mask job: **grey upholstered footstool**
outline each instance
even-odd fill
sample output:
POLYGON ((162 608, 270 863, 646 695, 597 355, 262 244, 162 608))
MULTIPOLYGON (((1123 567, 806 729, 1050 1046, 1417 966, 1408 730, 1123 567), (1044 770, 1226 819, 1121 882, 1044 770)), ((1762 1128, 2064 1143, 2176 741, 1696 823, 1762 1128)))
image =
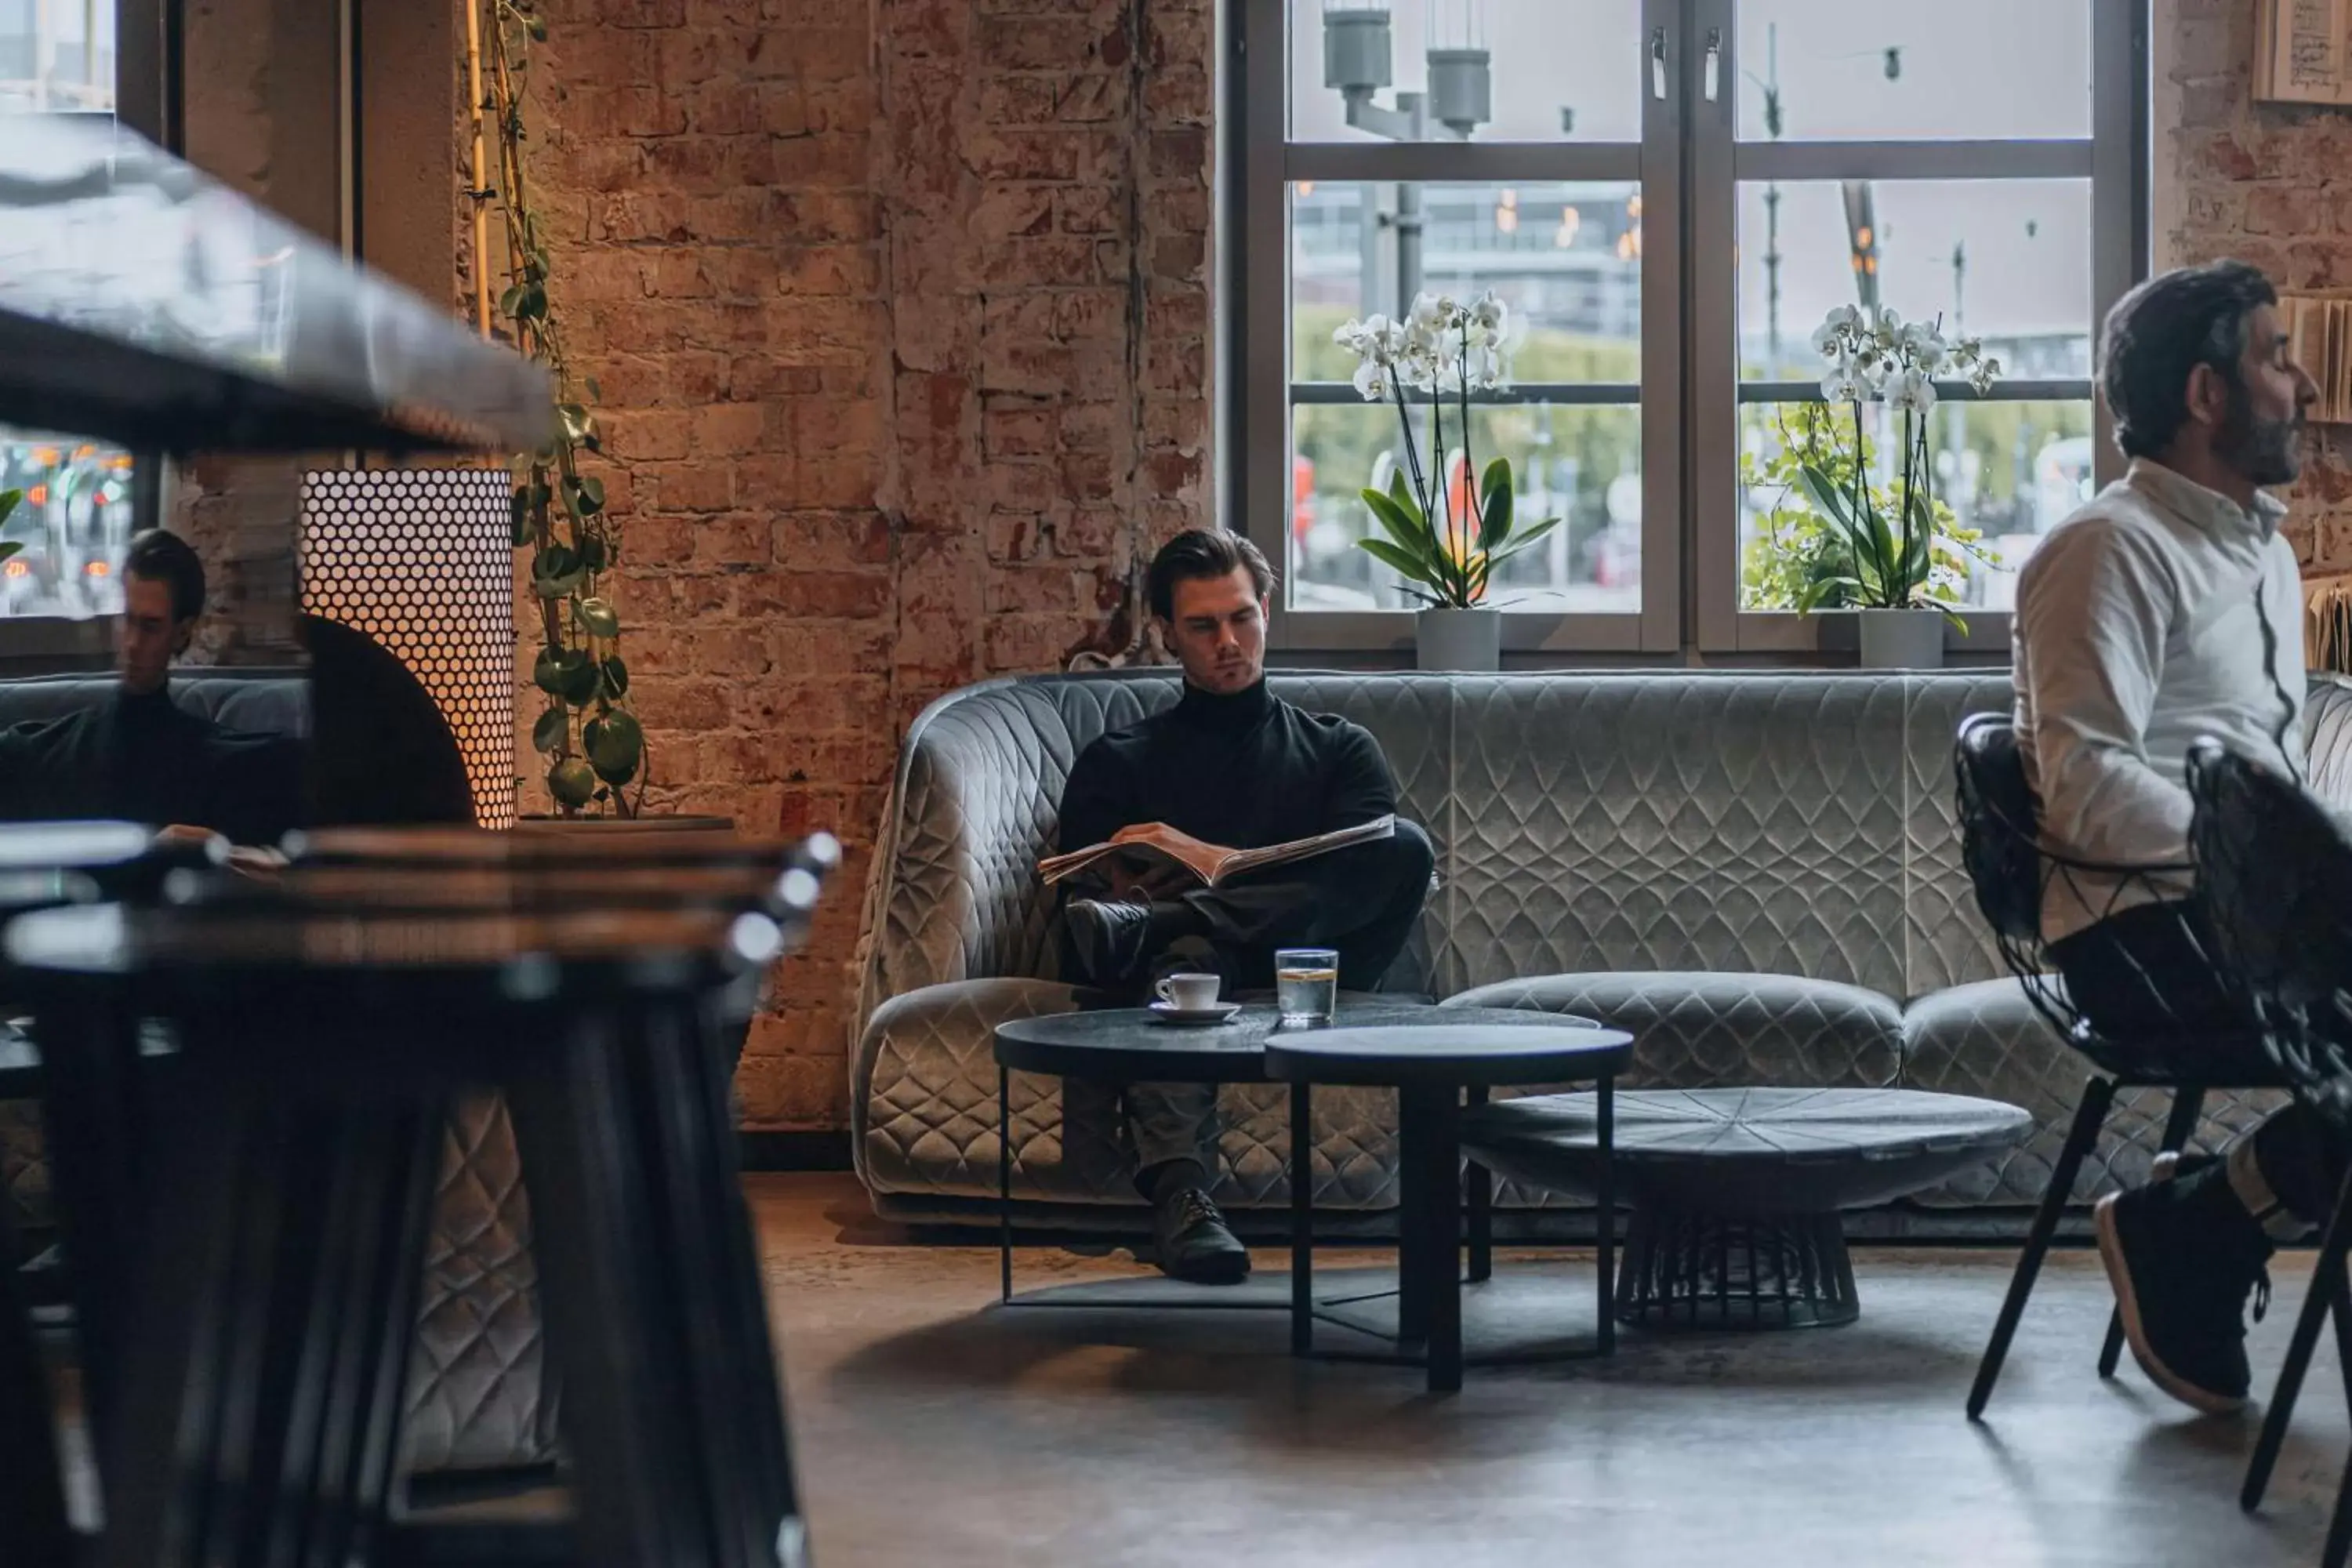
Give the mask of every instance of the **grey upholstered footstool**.
MULTIPOLYGON (((1749 1329, 1837 1325, 1855 1320, 1859 1306, 1838 1212, 1906 1196, 2018 1144, 2032 1132, 2032 1118, 2021 1109, 1992 1100, 1906 1089, 1761 1089, 1624 1091, 1615 1096, 1613 1179, 1633 1209, 1615 1297, 1620 1321, 1657 1328, 1749 1329)), ((1569 1094, 1500 1101, 1465 1113, 1461 1142, 1467 1156, 1502 1175, 1543 1188, 1591 1197, 1599 1163, 1591 1094, 1569 1094)))

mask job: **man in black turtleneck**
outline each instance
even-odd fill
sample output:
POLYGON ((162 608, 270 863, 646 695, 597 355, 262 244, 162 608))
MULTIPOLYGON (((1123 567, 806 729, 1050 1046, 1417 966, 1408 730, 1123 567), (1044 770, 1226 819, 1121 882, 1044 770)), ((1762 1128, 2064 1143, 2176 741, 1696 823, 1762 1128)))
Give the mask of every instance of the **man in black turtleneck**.
MULTIPOLYGON (((1180 533, 1151 562, 1147 588, 1150 607, 1182 668, 1185 690, 1174 709, 1096 740, 1074 763, 1060 805, 1058 843, 1065 850, 1103 842, 1123 828, 1155 823, 1206 844, 1232 849, 1265 847, 1371 821, 1396 810, 1396 788, 1377 742, 1362 728, 1338 717, 1307 713, 1269 693, 1263 661, 1273 572, 1248 540, 1217 530, 1180 533)), ((1429 890, 1433 851, 1419 826, 1400 819, 1394 835, 1210 888, 1073 898, 1063 910, 1069 970, 1080 983, 1129 1000, 1166 973, 1218 973, 1229 992, 1272 984, 1274 951, 1286 946, 1328 946, 1339 951, 1342 988, 1374 990, 1409 938, 1429 890)), ((1250 1260, 1207 1194, 1216 1169, 1213 1085, 1135 1084, 1124 1094, 1139 1187, 1154 1206, 1159 1267, 1189 1280, 1226 1284, 1247 1277, 1250 1260)))
POLYGON ((230 731, 176 705, 168 690, 172 661, 188 647, 207 594, 203 566, 184 541, 157 529, 134 538, 121 566, 125 605, 116 639, 120 685, 110 700, 61 719, 19 724, 0 731, 0 819, 20 821, 106 818, 217 832, 239 845, 270 846, 300 822, 302 795, 299 745, 289 737, 230 731))

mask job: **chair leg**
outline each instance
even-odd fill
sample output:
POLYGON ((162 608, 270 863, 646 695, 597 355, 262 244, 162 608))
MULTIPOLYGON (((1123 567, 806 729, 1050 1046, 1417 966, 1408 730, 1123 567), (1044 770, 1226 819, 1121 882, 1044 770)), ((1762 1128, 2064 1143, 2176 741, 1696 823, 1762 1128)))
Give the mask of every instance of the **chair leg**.
POLYGON ((2084 1158, 2096 1142, 2116 1089, 2115 1079, 2096 1075, 2087 1081, 2068 1136, 2035 1217, 1967 1403, 1969 1419, 1979 1419, 2000 1373, 2025 1305, 2084 1158))
POLYGON ((2347 1457, 2346 1471, 2341 1480, 2321 1559, 2322 1568, 2345 1568, 2348 1555, 2352 1557, 2352 1457, 2347 1457))
POLYGON ((2241 1507, 2249 1512, 2260 1507, 2325 1319, 2335 1308, 2339 1349, 2352 1334, 2352 1324, 2347 1324, 2342 1304, 2346 1296, 2346 1258, 2352 1246, 2352 1174, 2348 1174, 2326 1228, 2315 1264, 2311 1286, 2301 1306, 2279 1377, 2241 1492, 2241 1507))
MULTIPOLYGON (((2175 1089, 2159 1146, 2159 1153, 2177 1153, 2185 1150, 2201 1112, 2205 1091, 2201 1086, 2183 1085, 2175 1089)), ((2098 1363, 2098 1373, 2102 1379, 2111 1379, 2116 1373, 2126 1338, 2119 1310, 2112 1309, 2098 1363)))

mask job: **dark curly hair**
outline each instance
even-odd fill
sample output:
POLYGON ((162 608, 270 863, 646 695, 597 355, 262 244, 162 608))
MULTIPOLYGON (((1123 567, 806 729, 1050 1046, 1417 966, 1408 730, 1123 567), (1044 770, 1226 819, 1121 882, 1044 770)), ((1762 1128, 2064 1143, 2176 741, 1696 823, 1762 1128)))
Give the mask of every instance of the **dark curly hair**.
POLYGON ((122 573, 166 584, 171 591, 174 622, 184 622, 201 615, 207 598, 207 584, 205 570, 194 549, 177 535, 160 528, 135 535, 121 563, 122 573))
POLYGON ((1240 567, 1248 570, 1255 595, 1262 600, 1270 595, 1276 577, 1263 552, 1246 537, 1221 529, 1188 529, 1177 534, 1159 550, 1147 571, 1147 597, 1151 613, 1162 620, 1172 620, 1174 584, 1182 580, 1223 578, 1240 567))
POLYGON ((2116 426, 2116 441, 2126 456, 2156 456, 2168 448, 2188 417, 2188 382, 2195 366, 2207 363, 2221 373, 2234 394, 2245 390, 2242 362, 2247 344, 2249 319, 2256 309, 2278 302, 2275 289, 2259 268, 2242 261, 2226 260, 2167 272, 2141 283, 2118 301, 2106 316, 2102 335, 2100 384, 2116 426))

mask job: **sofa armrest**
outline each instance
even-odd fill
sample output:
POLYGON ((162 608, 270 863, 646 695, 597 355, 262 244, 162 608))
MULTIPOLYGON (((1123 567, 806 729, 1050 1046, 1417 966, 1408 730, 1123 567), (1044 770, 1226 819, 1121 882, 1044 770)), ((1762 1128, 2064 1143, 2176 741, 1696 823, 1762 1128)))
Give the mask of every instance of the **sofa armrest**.
MULTIPOLYGON (((932 1174, 919 1186, 926 1189, 944 1174, 994 1190, 998 1132, 993 1030, 1005 1020, 1074 1011, 1073 988, 1062 983, 1022 978, 961 980, 922 987, 881 1002, 867 1020, 851 1062, 852 1147, 857 1173, 871 1192, 898 1191, 910 1169, 919 1164, 932 1174)), ((1025 1154, 1058 1161, 1061 1151, 1034 1148, 1039 1138, 1060 1142, 1059 1080, 1014 1076, 1012 1105, 1016 1163, 1025 1154)))

